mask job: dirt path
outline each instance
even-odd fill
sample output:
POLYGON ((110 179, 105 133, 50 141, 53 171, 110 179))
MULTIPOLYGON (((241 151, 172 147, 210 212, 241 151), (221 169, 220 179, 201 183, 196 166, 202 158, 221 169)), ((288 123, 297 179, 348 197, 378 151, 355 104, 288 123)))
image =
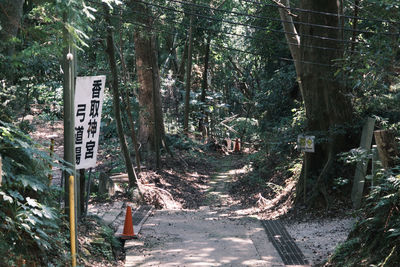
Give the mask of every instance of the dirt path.
POLYGON ((155 212, 142 227, 140 239, 129 241, 125 244, 126 252, 126 266, 284 266, 278 254, 268 239, 261 223, 255 218, 238 216, 234 211, 238 209, 238 204, 231 199, 228 192, 229 184, 237 172, 244 171, 231 169, 236 156, 230 156, 214 162, 215 169, 209 171, 213 173, 207 183, 205 206, 195 210, 164 210, 155 212))
POLYGON ((231 157, 222 158, 214 164, 217 165, 213 175, 211 175, 210 179, 207 184, 208 188, 206 191, 207 196, 207 200, 205 201, 204 206, 217 207, 226 207, 233 208, 237 203, 228 194, 230 183, 232 183, 234 175, 238 172, 242 171, 241 169, 239 170, 232 169, 232 161, 234 160, 233 156, 229 156, 231 157))

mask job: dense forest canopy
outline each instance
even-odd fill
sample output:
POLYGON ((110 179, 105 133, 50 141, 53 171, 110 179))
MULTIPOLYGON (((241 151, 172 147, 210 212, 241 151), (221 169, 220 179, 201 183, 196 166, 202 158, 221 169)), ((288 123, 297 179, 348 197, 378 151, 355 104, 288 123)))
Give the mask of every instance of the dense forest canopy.
MULTIPOLYGON (((62 225, 54 204, 58 190, 48 190, 46 165, 55 164, 29 136, 34 130, 32 115, 51 124, 67 118, 65 77, 107 75, 107 82, 101 126, 101 142, 120 148, 130 187, 137 187, 137 174, 133 166, 142 164, 159 169, 164 167, 159 158, 174 154, 174 149, 186 149, 190 139, 202 144, 220 145, 227 138, 240 140, 241 146, 247 149, 253 170, 251 181, 262 183, 278 169, 298 169, 295 202, 311 208, 332 206, 339 199, 350 199, 354 166, 345 163, 365 160, 361 154, 347 153, 359 146, 362 128, 368 118, 375 118, 375 130, 386 130, 392 134, 396 150, 400 123, 400 51, 399 46, 400 4, 398 0, 328 0, 273 0, 267 1, 245 0, 125 0, 71 0, 67 1, 27 0, 0 0, 0 155, 3 160, 3 179, 0 191, 0 218, 8 223, 0 227, 0 251, 11 252, 0 256, 11 255, 10 266, 19 254, 38 249, 47 257, 38 256, 43 262, 62 259, 50 256, 62 247, 62 241, 51 238, 62 225), (299 134, 315 136, 315 153, 298 152, 296 142, 299 134), (30 239, 23 249, 14 247, 16 236, 30 239), (74 63, 68 63, 67 54, 72 55, 74 63), (35 230, 39 224, 43 231, 35 230)), ((362 202, 369 207, 365 215, 375 219, 361 225, 343 255, 351 256, 351 249, 357 250, 370 241, 373 235, 362 237, 363 230, 374 228, 381 239, 391 241, 381 249, 381 257, 400 257, 392 248, 398 246, 400 229, 398 191, 400 187, 397 160, 391 165, 373 174, 380 182, 367 192, 369 199, 362 202)), ((59 167, 69 174, 75 151, 64 162, 59 158, 59 167)), ((73 141, 73 130, 66 137, 73 141)), ((378 246, 378 242, 371 245, 370 250, 378 246)), ((371 257, 371 262, 381 260, 371 257)))

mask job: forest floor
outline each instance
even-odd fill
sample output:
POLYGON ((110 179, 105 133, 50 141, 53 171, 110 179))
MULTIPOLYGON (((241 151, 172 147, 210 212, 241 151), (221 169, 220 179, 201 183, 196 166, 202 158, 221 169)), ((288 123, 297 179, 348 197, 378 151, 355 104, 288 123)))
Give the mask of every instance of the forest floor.
MULTIPOLYGON (((160 253, 161 246, 182 243, 181 233, 185 228, 172 222, 183 221, 189 223, 189 228, 202 230, 209 228, 209 242, 216 242, 218 234, 210 230, 217 227, 236 229, 243 232, 234 236, 226 236, 219 239, 237 239, 241 248, 234 247, 230 256, 225 250, 221 252, 226 258, 215 258, 216 261, 232 261, 230 266, 242 266, 235 261, 236 253, 243 259, 249 254, 248 265, 257 266, 269 266, 263 264, 263 260, 268 260, 278 266, 282 264, 276 257, 276 252, 272 252, 264 232, 263 241, 258 238, 261 230, 259 220, 280 219, 307 259, 313 266, 321 266, 339 243, 345 240, 354 220, 345 211, 315 214, 309 214, 305 211, 293 212, 292 205, 296 181, 292 179, 282 179, 275 177, 272 183, 280 189, 261 188, 256 185, 248 185, 243 177, 251 170, 245 155, 236 154, 224 155, 215 151, 208 151, 197 149, 175 151, 175 157, 165 156, 162 160, 162 169, 157 172, 147 167, 140 175, 141 188, 147 204, 151 204, 157 209, 144 226, 139 241, 132 250, 127 251, 127 262, 138 264, 161 261, 155 255, 172 254, 172 262, 183 253, 171 245, 169 252, 160 253), (168 221, 164 232, 154 227, 168 221), (247 248, 251 249, 247 252, 240 250, 247 248), (251 242, 254 246, 246 246, 251 242), (257 251, 250 251, 254 247, 257 251)), ((33 138, 43 144, 49 145, 49 136, 55 135, 56 153, 62 157, 62 124, 56 121, 53 125, 37 123, 33 132, 33 138)), ((116 143, 100 150, 97 171, 111 173, 115 167, 114 163, 120 160, 116 143)), ((206 253, 199 259, 213 266, 219 266, 207 257, 217 253, 206 253)), ((108 203, 116 199, 128 202, 132 200, 121 194, 108 199, 108 203)), ((209 244, 208 247, 227 247, 228 243, 209 244)), ((121 261, 107 265, 104 260, 102 266, 122 266, 121 261)), ((60 176, 55 175, 53 183, 60 184, 60 176)), ((92 199, 91 204, 95 205, 98 200, 92 199)), ((193 262, 188 251, 189 262, 193 262)), ((196 234, 192 238, 200 238, 196 234)), ((190 248, 196 249, 196 245, 190 248)))

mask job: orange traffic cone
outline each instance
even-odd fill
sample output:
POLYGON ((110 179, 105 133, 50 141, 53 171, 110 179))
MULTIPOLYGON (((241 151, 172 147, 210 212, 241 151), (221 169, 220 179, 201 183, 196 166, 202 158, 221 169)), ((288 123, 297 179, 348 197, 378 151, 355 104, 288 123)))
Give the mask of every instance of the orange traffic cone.
POLYGON ((129 206, 127 206, 127 208, 125 220, 124 225, 123 232, 121 236, 122 239, 136 239, 137 237, 134 233, 132 218, 132 214, 131 207, 129 206))

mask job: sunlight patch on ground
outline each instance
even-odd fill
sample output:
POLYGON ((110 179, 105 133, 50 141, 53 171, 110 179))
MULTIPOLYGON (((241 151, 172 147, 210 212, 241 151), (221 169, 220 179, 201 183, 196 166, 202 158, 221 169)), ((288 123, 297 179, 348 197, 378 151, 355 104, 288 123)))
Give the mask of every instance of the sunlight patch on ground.
POLYGON ((245 174, 251 171, 252 169, 251 165, 246 165, 241 168, 239 169, 234 169, 227 172, 230 175, 241 174, 245 174))
POLYGON ((248 239, 247 240, 240 238, 232 237, 228 237, 230 238, 222 238, 222 240, 227 241, 234 242, 232 243, 237 243, 241 245, 248 245, 252 243, 252 241, 248 239))

